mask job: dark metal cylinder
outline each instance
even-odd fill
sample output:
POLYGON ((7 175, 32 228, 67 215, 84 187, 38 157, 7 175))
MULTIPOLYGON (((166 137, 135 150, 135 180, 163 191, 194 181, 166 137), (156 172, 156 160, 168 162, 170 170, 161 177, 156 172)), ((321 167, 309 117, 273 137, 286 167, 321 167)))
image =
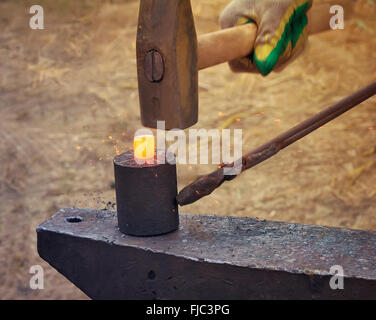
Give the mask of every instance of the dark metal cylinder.
POLYGON ((153 236, 168 233, 177 230, 179 225, 178 205, 176 200, 177 192, 177 182, 176 165, 172 165, 166 162, 165 164, 157 164, 156 155, 154 164, 138 164, 134 159, 134 154, 132 150, 127 152, 115 157, 114 163, 118 225, 121 232, 129 235, 140 236, 153 236))

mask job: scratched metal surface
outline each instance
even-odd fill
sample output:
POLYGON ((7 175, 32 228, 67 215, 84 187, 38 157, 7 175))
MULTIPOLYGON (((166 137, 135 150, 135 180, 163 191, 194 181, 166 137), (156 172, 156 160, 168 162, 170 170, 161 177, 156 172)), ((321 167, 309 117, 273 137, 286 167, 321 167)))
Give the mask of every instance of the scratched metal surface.
POLYGON ((246 218, 194 215, 180 215, 181 226, 179 230, 170 234, 154 237, 132 237, 121 234, 117 228, 116 212, 110 211, 97 211, 88 209, 66 208, 59 211, 49 220, 38 227, 37 232, 48 231, 54 233, 102 242, 108 244, 141 249, 155 253, 160 253, 196 261, 244 267, 261 270, 282 271, 298 274, 315 275, 328 275, 331 266, 340 265, 344 268, 345 277, 357 279, 376 280, 376 233, 367 231, 345 229, 267 221, 246 218), (70 223, 65 220, 69 217, 80 217, 84 220, 79 223, 70 223))

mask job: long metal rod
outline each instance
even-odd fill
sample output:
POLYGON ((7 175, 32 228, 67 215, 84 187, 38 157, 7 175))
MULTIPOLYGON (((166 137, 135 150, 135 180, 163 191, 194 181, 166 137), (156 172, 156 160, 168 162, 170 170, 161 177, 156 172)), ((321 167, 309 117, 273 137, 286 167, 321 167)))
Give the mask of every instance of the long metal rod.
MULTIPOLYGON (((334 105, 322 111, 268 142, 243 156, 241 160, 241 172, 251 168, 275 155, 281 150, 304 137, 315 130, 343 114, 376 94, 376 82, 373 83, 342 100, 334 105)), ((191 184, 182 189, 177 198, 178 203, 183 206, 194 202, 211 193, 225 181, 233 180, 238 175, 224 175, 224 167, 233 167, 236 171, 236 165, 240 161, 236 161, 229 165, 223 165, 215 171, 207 175, 201 177, 191 184)))

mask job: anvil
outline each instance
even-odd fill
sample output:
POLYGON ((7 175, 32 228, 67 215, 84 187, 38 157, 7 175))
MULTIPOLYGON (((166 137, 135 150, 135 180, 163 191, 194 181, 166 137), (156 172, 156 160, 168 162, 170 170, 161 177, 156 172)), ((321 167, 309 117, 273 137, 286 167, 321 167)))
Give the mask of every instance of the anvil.
POLYGON ((165 235, 153 237, 136 237, 125 235, 118 230, 115 211, 69 208, 62 209, 37 228, 38 240, 38 251, 41 257, 90 297, 94 299, 254 299, 376 299, 376 232, 279 222, 245 218, 199 215, 180 215, 181 222, 179 230, 165 235), (330 283, 333 276, 330 269, 334 266, 340 266, 344 272, 344 289, 332 290, 330 283))

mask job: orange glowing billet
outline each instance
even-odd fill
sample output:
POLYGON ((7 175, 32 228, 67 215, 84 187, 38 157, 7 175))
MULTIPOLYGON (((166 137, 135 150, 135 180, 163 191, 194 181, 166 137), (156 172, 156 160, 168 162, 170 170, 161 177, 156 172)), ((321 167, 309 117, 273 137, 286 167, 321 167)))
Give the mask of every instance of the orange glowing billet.
POLYGON ((155 140, 154 135, 140 135, 134 137, 134 147, 133 145, 134 155, 135 159, 142 160, 154 159, 155 149, 155 140))

